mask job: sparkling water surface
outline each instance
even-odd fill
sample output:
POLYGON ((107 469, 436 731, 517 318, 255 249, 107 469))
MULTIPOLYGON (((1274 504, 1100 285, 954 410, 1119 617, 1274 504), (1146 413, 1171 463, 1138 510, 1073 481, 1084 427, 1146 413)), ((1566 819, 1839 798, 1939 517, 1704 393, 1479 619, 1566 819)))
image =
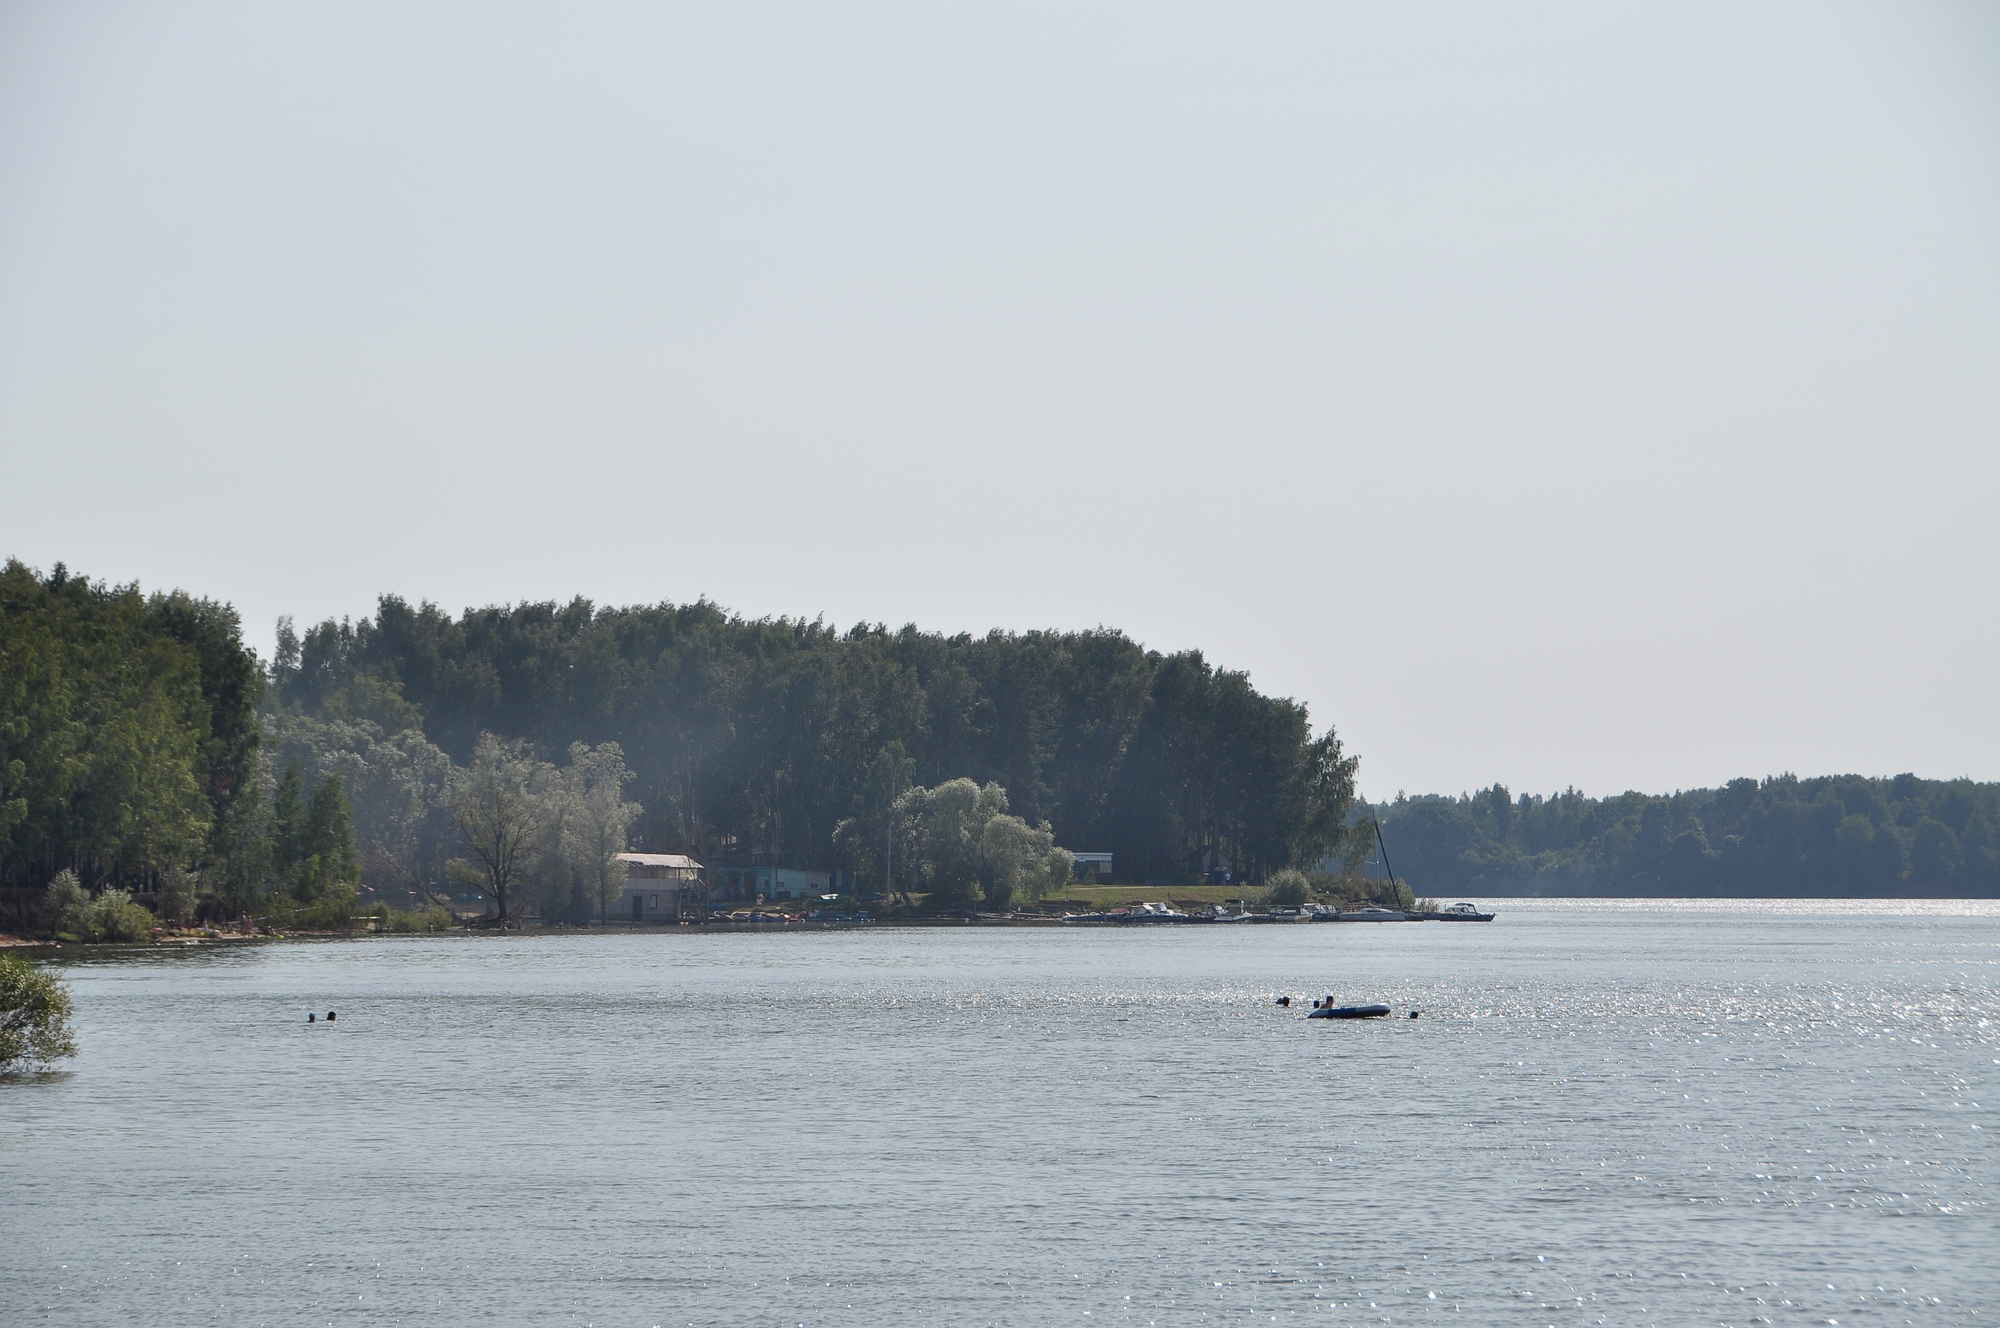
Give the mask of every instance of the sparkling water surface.
POLYGON ((1494 924, 1240 926, 1099 930, 937 928, 784 935, 601 934, 370 938, 65 955, 84 1053, 63 1073, 0 1079, 0 1323, 847 1325, 1020 1323, 1959 1324, 2000 1316, 2000 1228, 1992 1202, 2000 1041, 2000 904, 1498 900, 1494 924), (1306 1021, 1310 996, 1392 1004, 1389 1021, 1306 1021))

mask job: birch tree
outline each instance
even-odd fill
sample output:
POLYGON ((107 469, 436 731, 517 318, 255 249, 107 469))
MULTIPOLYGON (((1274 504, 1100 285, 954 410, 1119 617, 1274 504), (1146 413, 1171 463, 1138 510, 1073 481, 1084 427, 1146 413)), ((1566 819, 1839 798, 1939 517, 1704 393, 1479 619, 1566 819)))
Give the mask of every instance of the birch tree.
POLYGON ((626 872, 617 855, 626 850, 630 829, 644 810, 638 803, 625 801, 622 790, 633 778, 617 742, 605 743, 593 748, 579 741, 569 748, 570 765, 564 772, 565 794, 569 805, 564 827, 565 857, 598 903, 601 923, 606 920, 609 899, 623 890, 626 872))

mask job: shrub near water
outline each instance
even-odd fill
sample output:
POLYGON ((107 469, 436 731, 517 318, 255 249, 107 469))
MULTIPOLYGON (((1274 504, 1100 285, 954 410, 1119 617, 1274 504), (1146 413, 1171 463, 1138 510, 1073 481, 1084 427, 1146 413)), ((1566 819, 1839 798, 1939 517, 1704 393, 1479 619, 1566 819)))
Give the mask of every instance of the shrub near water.
POLYGON ((1266 902, 1272 906, 1298 908, 1307 903, 1311 895, 1311 883, 1304 873, 1295 869, 1287 868, 1274 873, 1268 878, 1267 885, 1266 902))
POLYGON ((107 889, 88 905, 83 914, 82 934, 89 940, 111 942, 134 942, 147 939, 157 919, 145 908, 132 902, 130 894, 121 890, 107 889))
POLYGON ((379 931, 404 934, 446 930, 456 925, 457 919, 446 909, 439 907, 416 910, 391 909, 386 903, 379 903, 370 914, 378 920, 376 926, 379 931))
POLYGON ((44 902, 44 917, 50 930, 59 934, 80 935, 84 934, 86 917, 91 901, 74 870, 64 869, 53 878, 45 893, 44 902))
POLYGON ((157 922, 153 913, 132 901, 130 894, 124 890, 107 889, 94 899, 89 896, 73 871, 65 870, 52 880, 44 896, 43 910, 47 925, 56 935, 94 942, 132 942, 147 939, 157 922))
POLYGON ((46 1064, 77 1053, 69 1021, 72 1009, 69 993, 59 979, 21 957, 0 954, 0 1071, 46 1064))

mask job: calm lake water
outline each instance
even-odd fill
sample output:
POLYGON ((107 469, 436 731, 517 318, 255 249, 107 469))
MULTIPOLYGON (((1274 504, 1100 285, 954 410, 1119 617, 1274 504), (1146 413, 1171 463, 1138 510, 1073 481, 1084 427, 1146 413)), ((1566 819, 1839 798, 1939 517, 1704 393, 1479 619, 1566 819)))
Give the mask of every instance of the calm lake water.
POLYGON ((68 957, 84 1053, 66 1073, 0 1082, 0 1320, 8 1324, 281 1324, 822 1325, 1011 1323, 1960 1324, 2000 1317, 2000 1233, 1994 1136, 2000 1133, 2000 905, 1499 901, 1496 923, 1093 930, 918 929, 800 935, 596 935, 358 939, 68 957), (1332 1024, 1272 1006, 1275 993, 1392 1003, 1395 1020, 1332 1024))

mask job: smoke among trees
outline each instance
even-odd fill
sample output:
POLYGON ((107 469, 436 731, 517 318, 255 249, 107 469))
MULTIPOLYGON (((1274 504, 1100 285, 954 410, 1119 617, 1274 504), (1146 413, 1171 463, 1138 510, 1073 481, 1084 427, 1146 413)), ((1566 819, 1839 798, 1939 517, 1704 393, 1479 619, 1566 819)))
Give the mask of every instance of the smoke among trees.
MULTIPOLYGON (((888 825, 899 797, 962 779, 1003 789, 1010 823, 993 833, 1015 843, 991 861, 1028 855, 1041 843, 1114 852, 1121 877, 1187 880, 1217 858, 1249 878, 1342 848, 1356 765, 1330 729, 1315 737, 1304 705, 1256 693, 1245 675, 1212 667, 1199 652, 1151 653, 1114 630, 947 636, 864 624, 842 632, 813 621, 742 619, 706 602, 600 609, 583 600, 469 610, 459 617, 385 596, 372 618, 313 626, 300 637, 285 623, 272 673, 272 733, 349 772, 366 861, 411 876, 443 851, 436 772, 475 763, 487 739, 546 754, 616 742, 632 774, 634 846, 710 859, 729 852, 760 852, 789 866, 853 868, 864 883, 880 884, 888 863, 888 825)), ((1032 888, 1035 872, 987 866, 992 889, 1032 888)), ((938 867, 947 895, 966 877, 958 867, 938 867)))

